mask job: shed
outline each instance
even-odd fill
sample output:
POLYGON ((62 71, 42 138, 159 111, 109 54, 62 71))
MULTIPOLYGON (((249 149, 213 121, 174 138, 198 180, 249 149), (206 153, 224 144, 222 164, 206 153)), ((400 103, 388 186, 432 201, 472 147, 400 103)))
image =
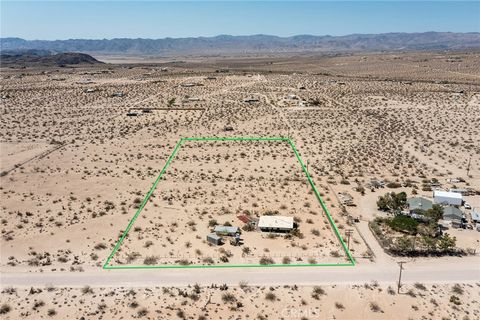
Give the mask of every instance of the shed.
POLYGON ((220 235, 234 236, 238 233, 240 233, 240 232, 238 227, 228 226, 224 226, 217 225, 214 229, 215 234, 220 235))
POLYGON ((261 231, 268 232, 288 232, 294 229, 294 222, 293 217, 279 216, 261 216, 259 220, 258 225, 261 231))
POLYGON ((221 245, 222 243, 222 238, 216 234, 214 233, 212 233, 207 235, 207 242, 208 242, 215 245, 221 245))
POLYGON ((462 205, 463 199, 462 195, 459 193, 450 192, 444 191, 436 190, 433 192, 434 202, 438 204, 454 205, 458 206, 462 205))
POLYGON ((432 201, 429 200, 421 197, 413 197, 415 198, 410 198, 407 200, 410 212, 420 210, 426 211, 427 210, 432 209, 433 205, 432 201))

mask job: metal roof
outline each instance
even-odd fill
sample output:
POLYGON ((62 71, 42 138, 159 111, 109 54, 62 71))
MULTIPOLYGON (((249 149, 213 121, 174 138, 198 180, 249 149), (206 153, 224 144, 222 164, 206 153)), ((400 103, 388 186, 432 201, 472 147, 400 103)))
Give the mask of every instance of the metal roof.
POLYGON ((444 208, 443 218, 444 220, 447 218, 452 219, 461 220, 464 216, 463 212, 459 209, 455 207, 449 206, 444 208))
POLYGON ((431 202, 430 200, 420 197, 413 197, 415 198, 410 198, 407 200, 409 207, 410 210, 414 210, 418 209, 425 210, 431 209, 433 206, 432 200, 431 202))
POLYGON ((480 221, 480 209, 476 208, 474 208, 471 212, 471 216, 472 220, 479 221, 480 221))
POLYGON ((238 227, 230 226, 222 226, 218 225, 214 227, 214 232, 219 233, 224 233, 233 234, 238 232, 238 227))
POLYGON ((258 223, 258 227, 261 228, 278 228, 289 229, 293 229, 294 223, 293 217, 279 216, 274 216, 261 216, 258 223))
POLYGON ((450 198, 463 199, 462 195, 459 193, 451 192, 436 190, 434 192, 434 197, 438 196, 439 197, 446 197, 450 198))

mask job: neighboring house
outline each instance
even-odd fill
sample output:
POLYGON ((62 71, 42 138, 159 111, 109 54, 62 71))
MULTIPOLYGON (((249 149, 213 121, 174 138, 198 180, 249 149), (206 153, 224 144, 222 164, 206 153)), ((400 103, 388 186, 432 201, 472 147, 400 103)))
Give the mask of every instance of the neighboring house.
POLYGON ((433 193, 434 203, 446 205, 450 205, 461 206, 463 201, 463 196, 459 193, 451 192, 436 190, 433 193))
POLYGON ((426 211, 430 209, 432 209, 433 205, 432 201, 429 200, 421 197, 413 197, 415 198, 410 198, 407 200, 409 212, 412 213, 419 210, 426 211))
POLYGON ((293 217, 279 216, 261 216, 259 220, 258 225, 259 229, 264 232, 288 232, 294 229, 294 222, 293 217))
POLYGON ((444 207, 443 220, 450 221, 452 222, 452 226, 457 227, 462 225, 464 221, 464 216, 463 212, 459 209, 455 207, 451 206, 444 207))
POLYGON ((471 212, 471 215, 472 221, 476 223, 480 223, 480 208, 473 208, 471 212))

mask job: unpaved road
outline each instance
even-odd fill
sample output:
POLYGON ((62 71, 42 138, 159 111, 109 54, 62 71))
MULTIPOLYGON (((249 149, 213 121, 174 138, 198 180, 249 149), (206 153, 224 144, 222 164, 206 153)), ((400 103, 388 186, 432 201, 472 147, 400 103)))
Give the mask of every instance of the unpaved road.
MULTIPOLYGON (((240 281, 246 281, 251 285, 281 285, 356 284, 361 284, 377 281, 382 284, 394 284, 398 279, 399 268, 394 261, 387 263, 371 263, 349 267, 297 267, 202 269, 163 269, 141 270, 89 270, 85 272, 49 272, 39 273, 1 272, 1 287, 13 286, 18 287, 42 286, 49 285, 67 287, 79 287, 87 285, 94 287, 149 287, 172 286, 185 286, 197 283, 201 285, 221 284, 238 285, 240 281)), ((407 260, 403 274, 403 282, 440 283, 467 283, 480 282, 480 257, 434 259, 418 261, 407 260)))

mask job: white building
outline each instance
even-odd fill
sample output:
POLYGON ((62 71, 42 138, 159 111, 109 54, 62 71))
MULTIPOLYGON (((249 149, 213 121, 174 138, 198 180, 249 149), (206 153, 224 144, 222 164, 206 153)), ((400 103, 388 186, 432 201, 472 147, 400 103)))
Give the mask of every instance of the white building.
POLYGON ((294 229, 294 221, 293 217, 279 216, 261 216, 258 223, 258 227, 261 231, 268 232, 288 232, 294 229))
POLYGON ((462 205, 463 199, 462 195, 459 193, 443 191, 435 190, 433 193, 434 203, 439 204, 443 204, 459 206, 462 205))

